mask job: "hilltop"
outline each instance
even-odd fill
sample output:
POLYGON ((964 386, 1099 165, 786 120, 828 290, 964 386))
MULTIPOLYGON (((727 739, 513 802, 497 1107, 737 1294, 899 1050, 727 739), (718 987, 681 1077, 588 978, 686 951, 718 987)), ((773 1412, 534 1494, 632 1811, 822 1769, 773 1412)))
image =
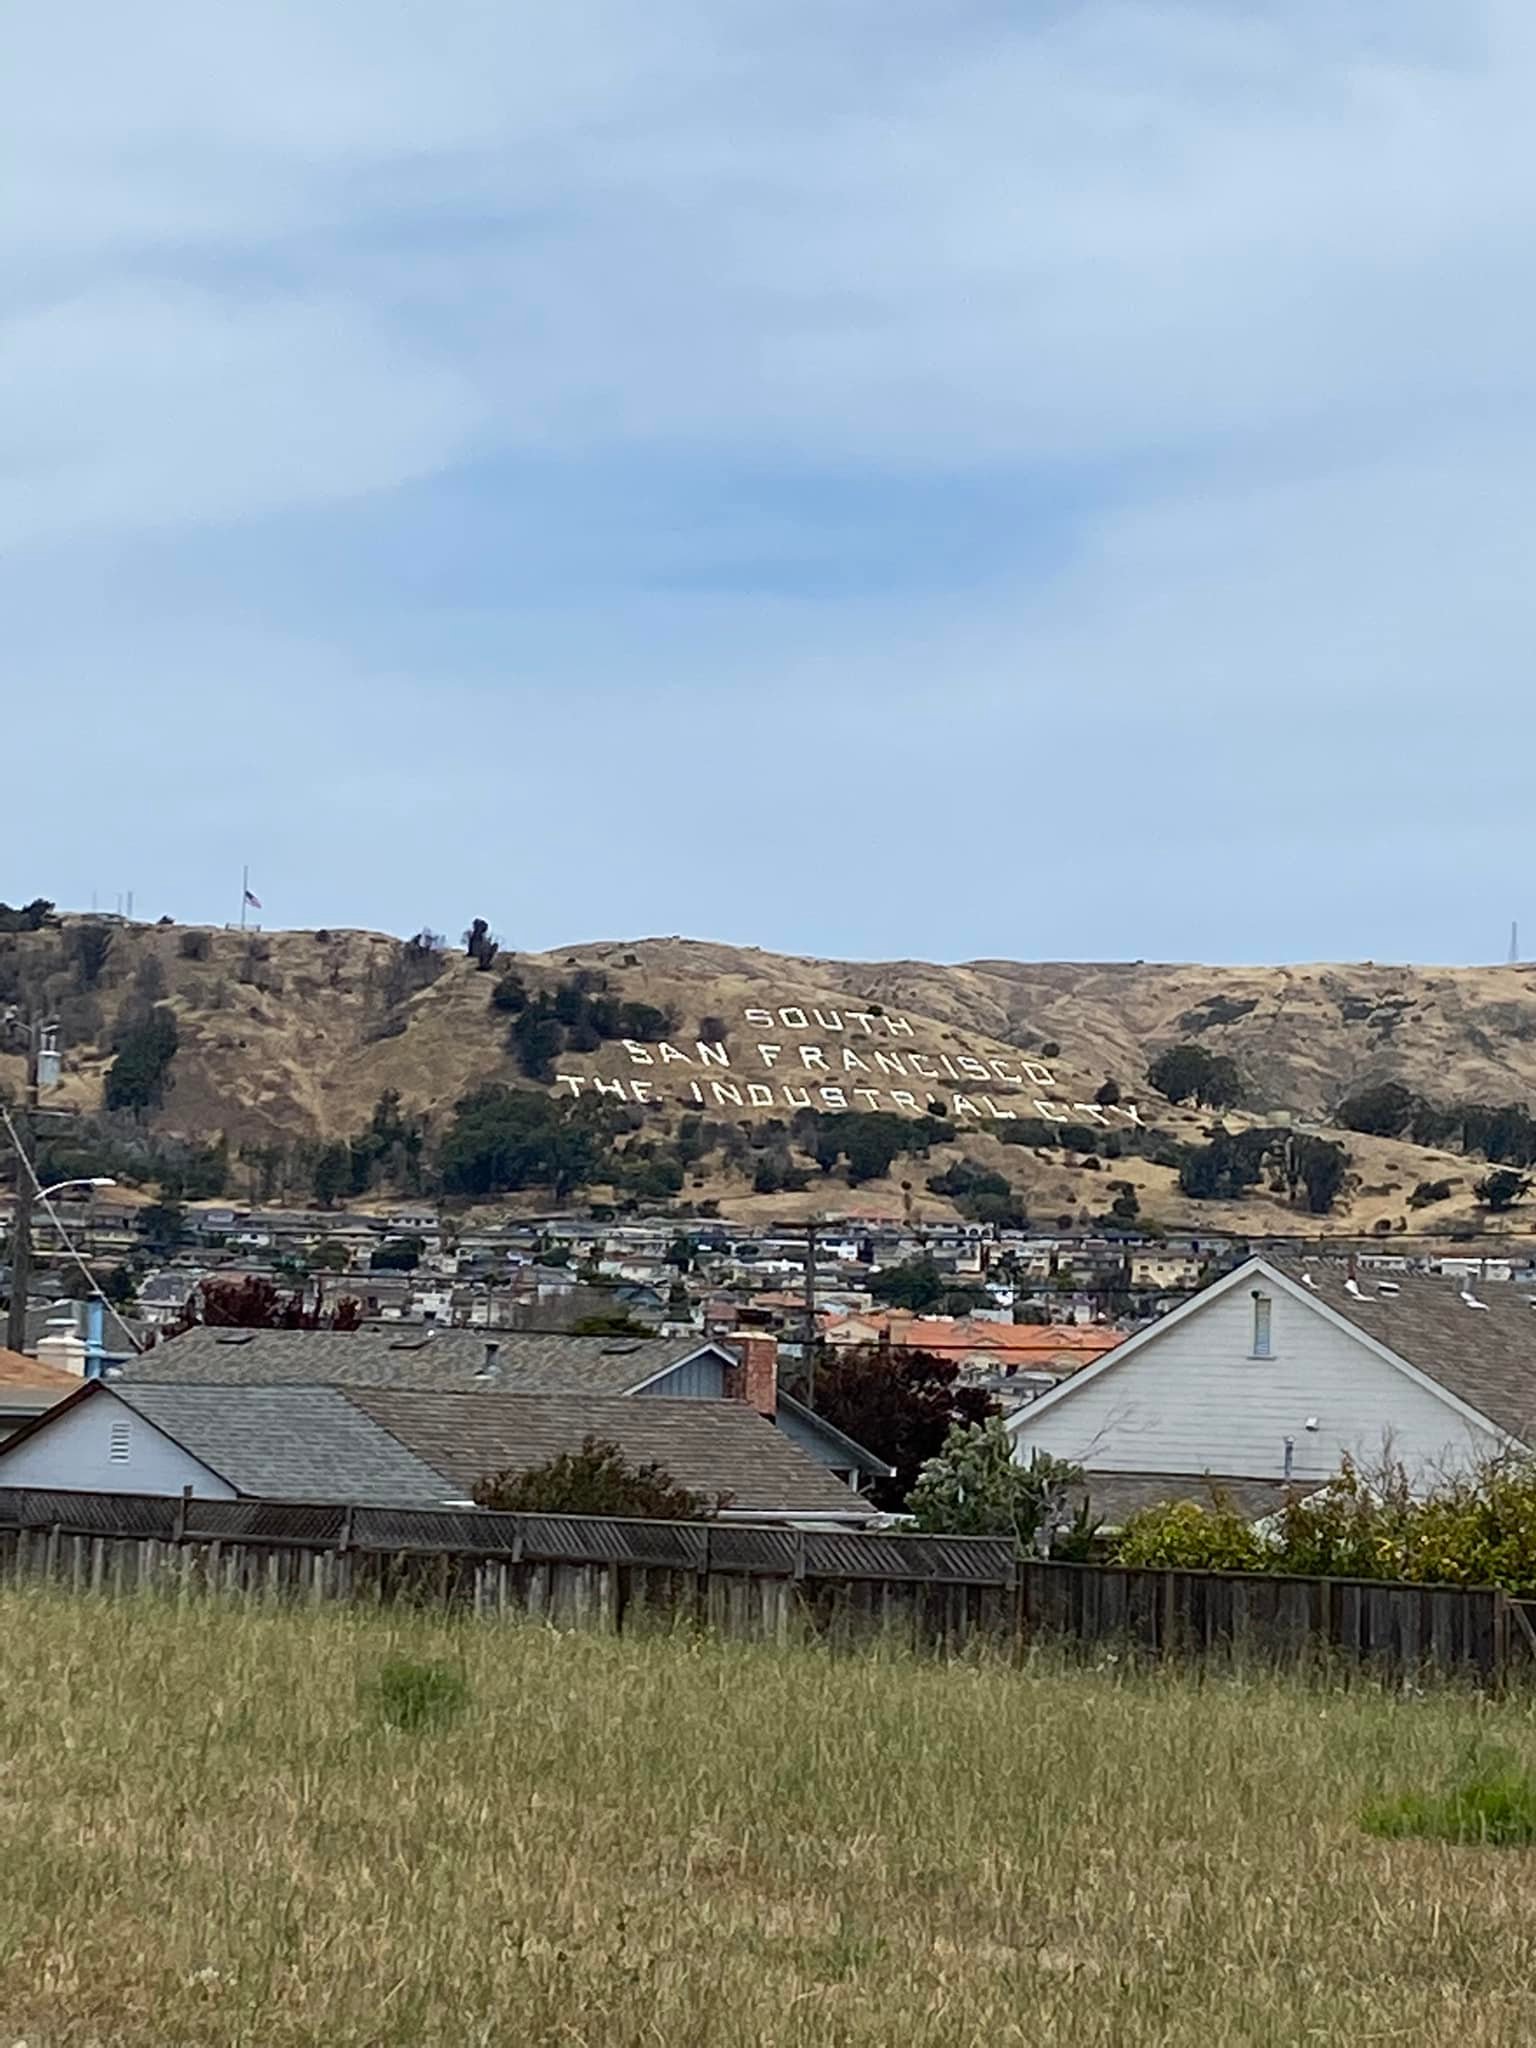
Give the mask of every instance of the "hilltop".
POLYGON ((951 1214, 966 1176, 930 1192, 958 1162, 999 1178, 1040 1221, 1100 1214, 1125 1182, 1146 1218, 1240 1229, 1447 1227, 1481 1217, 1471 1189, 1488 1167, 1448 1137, 1433 1146, 1330 1128, 1341 1101, 1388 1081, 1435 1105, 1523 1104, 1536 1094, 1536 968, 1409 968, 1373 964, 1224 968, 1170 964, 838 962, 672 937, 584 944, 540 954, 499 953, 486 969, 463 950, 354 930, 266 933, 67 917, 41 929, 0 934, 0 1006, 12 1006, 8 1037, 0 1037, 0 1083, 14 1098, 24 1078, 20 1017, 57 1016, 64 1055, 60 1099, 126 1142, 227 1139, 232 1161, 261 1157, 280 1191, 301 1195, 319 1149, 355 1137, 388 1093, 429 1156, 465 1095, 489 1083, 535 1091, 629 1157, 671 1159, 685 1123, 683 1200, 719 1200, 731 1213, 861 1211, 951 1214), (1228 1131, 1289 1129, 1345 1143, 1351 1174, 1328 1219, 1298 1214, 1272 1158, 1240 1199, 1193 1201, 1176 1184, 1183 1149, 1207 1144, 1215 1112, 1166 1102, 1146 1082, 1149 1061, 1178 1043, 1232 1060, 1242 1083, 1241 1104, 1222 1116, 1228 1131), (817 1171, 813 1121, 842 1111, 924 1124, 929 1141, 853 1187, 845 1163, 817 1171), (176 1047, 146 1105, 102 1118, 106 1078, 134 1028, 169 1013, 176 1047), (1419 1214, 1407 1202, 1420 1183, 1451 1181, 1450 1195, 1419 1214), (784 1165, 786 1186, 754 1193, 765 1155, 784 1165))

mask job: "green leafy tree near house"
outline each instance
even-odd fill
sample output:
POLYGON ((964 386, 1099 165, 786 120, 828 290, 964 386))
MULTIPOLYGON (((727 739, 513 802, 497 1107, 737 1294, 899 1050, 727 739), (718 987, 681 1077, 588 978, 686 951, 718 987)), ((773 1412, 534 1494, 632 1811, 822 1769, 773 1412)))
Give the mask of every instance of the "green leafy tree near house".
POLYGON ((1015 1461, 1012 1440, 1001 1417, 973 1424, 952 1427, 938 1455, 924 1463, 906 1504, 919 1529, 927 1533, 1011 1537, 1021 1555, 1030 1552, 1058 1520, 1064 1520, 1069 1491, 1084 1482, 1081 1468, 1037 1451, 1026 1466, 1015 1461))
POLYGON ((539 1466, 521 1471, 506 1469, 486 1476, 474 1484, 472 1495, 477 1504, 492 1511, 691 1521, 708 1520, 729 1502, 724 1497, 714 1500, 678 1485, 659 1462, 630 1464, 617 1444, 589 1434, 578 1452, 561 1454, 539 1466))
POLYGON ((935 1312, 944 1299, 947 1283, 931 1255, 920 1254, 894 1266, 882 1269, 871 1276, 868 1289, 875 1302, 919 1313, 935 1312))

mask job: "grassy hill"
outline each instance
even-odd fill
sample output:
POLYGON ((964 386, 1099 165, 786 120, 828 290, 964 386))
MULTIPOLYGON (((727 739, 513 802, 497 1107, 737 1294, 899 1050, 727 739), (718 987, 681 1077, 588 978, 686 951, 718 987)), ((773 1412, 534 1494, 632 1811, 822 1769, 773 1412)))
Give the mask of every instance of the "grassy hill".
MULTIPOLYGON (((1364 1086, 1395 1079, 1434 1103, 1522 1103, 1536 1096, 1536 968, 1421 969, 1375 965, 1220 968, 1167 964, 836 962, 676 938, 594 943, 537 955, 500 955, 487 973, 464 954, 360 931, 250 933, 69 918, 43 930, 0 934, 0 1009, 59 1018, 66 1061, 61 1099, 95 1117, 117 1048, 153 1008, 174 1014, 178 1044, 158 1103, 114 1125, 291 1155, 282 1172, 301 1187, 308 1153, 362 1129, 382 1092, 394 1091, 435 1141, 468 1090, 493 1082, 623 1111, 625 1146, 669 1146, 686 1116, 722 1125, 791 1125, 800 1107, 921 1115, 932 1105, 955 1126, 955 1138, 897 1161, 889 1175, 851 1188, 842 1168, 773 1194, 753 1194, 754 1161, 715 1150, 691 1162, 683 1198, 787 1215, 841 1210, 949 1215, 954 1205, 925 1184, 961 1159, 1002 1177, 1036 1216, 1099 1214, 1114 1183, 1129 1182, 1145 1216, 1243 1229, 1466 1224, 1480 1216, 1472 1191, 1487 1162, 1398 1140, 1347 1133, 1352 1185, 1321 1227, 1263 1181, 1238 1201, 1194 1203, 1178 1192, 1177 1148, 1205 1143, 1212 1113, 1165 1103, 1145 1083, 1149 1059, 1174 1043, 1195 1043, 1236 1063, 1245 1093, 1229 1129, 1287 1125, 1327 1134, 1337 1103, 1364 1086), (510 971, 523 1009, 560 998, 568 1013, 601 1017, 562 1026, 540 1081, 507 1039, 520 1011, 493 1006, 492 991, 510 971), (1003 1143, 1012 1122, 1044 1119, 1099 1132, 1106 1159, 1080 1145, 1003 1143), (1419 1213, 1407 1208, 1414 1187, 1438 1179, 1454 1183, 1449 1199, 1419 1213), (1094 1102, 1107 1080, 1118 1084, 1123 1104, 1101 1111, 1094 1102)), ((0 1086, 16 1095, 25 1074, 16 1022, 0 1032, 0 1086)), ((773 1141, 808 1163, 792 1133, 773 1141)))

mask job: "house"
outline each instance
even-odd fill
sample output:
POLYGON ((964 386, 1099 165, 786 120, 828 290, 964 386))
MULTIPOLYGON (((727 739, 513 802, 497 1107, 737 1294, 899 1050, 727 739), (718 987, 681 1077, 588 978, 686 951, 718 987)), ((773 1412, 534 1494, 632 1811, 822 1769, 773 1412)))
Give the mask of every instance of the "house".
POLYGON ((1212 1478, 1262 1512, 1291 1486, 1324 1484, 1347 1457, 1368 1469, 1386 1453, 1420 1485, 1509 1449, 1536 1447, 1536 1308, 1524 1292, 1497 1282, 1473 1289, 1461 1279, 1414 1275, 1375 1279, 1339 1261, 1251 1258, 1007 1420, 1020 1460, 1039 1450, 1084 1466, 1095 1508, 1204 1495, 1212 1478))
POLYGON ((735 1520, 862 1526, 876 1517, 870 1505, 745 1404, 735 1400, 635 1400, 619 1395, 438 1391, 362 1385, 232 1385, 93 1380, 0 1446, 0 1487, 239 1498, 422 1507, 465 1503, 478 1480, 504 1470, 523 1471, 579 1450, 589 1437, 613 1442, 631 1464, 661 1463, 677 1484, 724 1503, 723 1514, 735 1520))
POLYGON ((830 1347, 877 1343, 924 1352, 954 1362, 969 1374, 1032 1374, 1045 1384, 1095 1361, 1124 1341, 1122 1332, 1107 1325, 1024 1324, 971 1317, 919 1316, 905 1311, 883 1310, 830 1319, 823 1332, 830 1347))
POLYGON ((66 1369, 0 1347, 0 1442, 77 1390, 81 1383, 79 1377, 66 1369))
POLYGON ((730 1343, 702 1342, 697 1336, 632 1338, 501 1331, 490 1333, 396 1325, 351 1332, 195 1328, 126 1363, 121 1382, 228 1386, 289 1384, 449 1392, 536 1392, 608 1397, 740 1402, 763 1417, 806 1455, 854 1488, 892 1475, 893 1468, 778 1389, 776 1340, 760 1333, 738 1337, 730 1343))

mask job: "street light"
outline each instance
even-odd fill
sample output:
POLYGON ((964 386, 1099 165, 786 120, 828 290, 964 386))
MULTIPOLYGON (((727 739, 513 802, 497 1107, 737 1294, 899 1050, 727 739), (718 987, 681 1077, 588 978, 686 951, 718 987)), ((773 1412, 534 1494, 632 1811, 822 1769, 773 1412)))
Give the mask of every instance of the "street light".
POLYGON ((113 1187, 117 1185, 115 1178, 108 1176, 70 1177, 69 1178, 36 1190, 30 1199, 34 1204, 70 1188, 79 1187, 94 1189, 113 1187))
POLYGON ((37 1204, 64 1190, 77 1187, 94 1189, 115 1186, 115 1179, 107 1176, 71 1177, 45 1187, 37 1186, 30 1159, 23 1150, 21 1157, 28 1178, 34 1181, 30 1195, 18 1184, 12 1207, 9 1251, 11 1268, 9 1304, 6 1319, 6 1346, 13 1351, 24 1351, 26 1326, 26 1303, 32 1263, 32 1216, 37 1204))

